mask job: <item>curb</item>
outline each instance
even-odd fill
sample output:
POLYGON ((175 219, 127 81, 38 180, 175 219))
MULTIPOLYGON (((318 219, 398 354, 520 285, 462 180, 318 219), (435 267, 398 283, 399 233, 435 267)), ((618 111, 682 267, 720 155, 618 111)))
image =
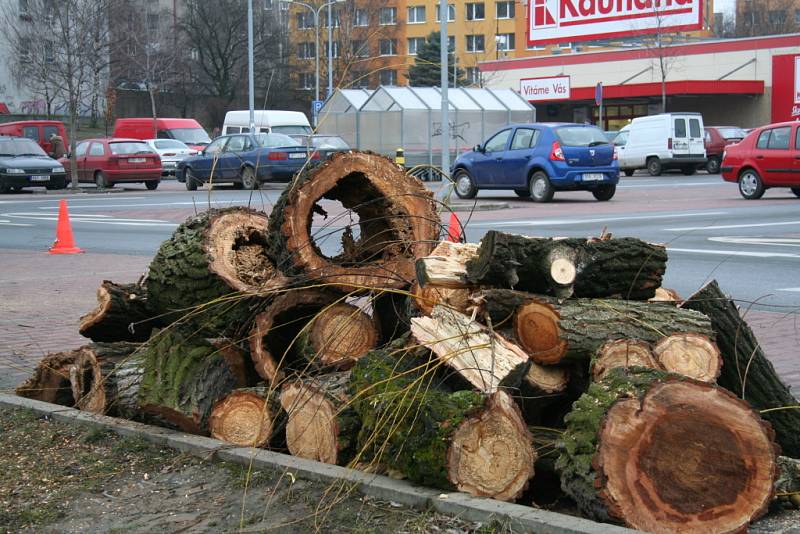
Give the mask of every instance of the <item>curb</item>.
POLYGON ((459 212, 472 211, 491 211, 509 209, 510 205, 506 202, 480 202, 476 203, 450 203, 448 207, 449 211, 459 212))
POLYGON ((337 482, 356 485, 361 493, 378 499, 396 502, 417 509, 430 509, 465 520, 485 522, 492 518, 507 522, 514 531, 542 534, 629 534, 636 531, 610 524, 598 523, 585 519, 510 503, 470 496, 459 492, 443 493, 432 489, 415 486, 405 481, 305 459, 261 449, 241 447, 208 437, 193 435, 131 421, 104 416, 8 394, 0 394, 0 408, 25 408, 49 417, 58 422, 107 429, 125 437, 137 437, 157 445, 167 446, 209 460, 220 460, 242 465, 291 471, 305 479, 321 482, 337 482))

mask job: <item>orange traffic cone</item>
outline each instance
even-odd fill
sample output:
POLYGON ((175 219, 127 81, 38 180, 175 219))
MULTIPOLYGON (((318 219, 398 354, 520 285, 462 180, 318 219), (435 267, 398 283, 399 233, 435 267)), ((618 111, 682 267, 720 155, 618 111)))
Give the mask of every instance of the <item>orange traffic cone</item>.
POLYGON ((460 222, 455 212, 451 212, 451 214, 448 226, 448 240, 451 242, 462 242, 462 227, 460 222))
POLYGON ((49 254, 68 254, 83 253, 83 250, 75 246, 75 244, 67 207, 67 203, 64 198, 60 202, 57 225, 56 238, 53 245, 49 250, 49 254))

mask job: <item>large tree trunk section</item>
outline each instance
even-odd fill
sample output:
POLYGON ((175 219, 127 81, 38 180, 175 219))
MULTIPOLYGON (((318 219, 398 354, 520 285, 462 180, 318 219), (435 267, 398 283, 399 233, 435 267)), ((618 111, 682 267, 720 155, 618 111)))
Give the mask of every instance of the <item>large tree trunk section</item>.
POLYGON ((777 474, 776 451, 771 428, 748 405, 725 390, 710 384, 651 370, 629 373, 616 370, 600 383, 595 383, 575 404, 569 416, 557 467, 561 473, 563 489, 576 501, 581 511, 592 519, 618 521, 647 532, 741 532, 753 520, 765 512, 773 495, 773 484, 777 474))
POLYGON ((208 340, 218 351, 225 361, 235 380, 235 388, 246 388, 254 386, 260 381, 260 377, 256 372, 254 364, 249 353, 232 340, 225 338, 217 338, 208 340))
POLYGON ((178 331, 165 329, 155 333, 142 352, 144 371, 139 390, 139 402, 144 412, 164 419, 181 430, 192 433, 207 434, 209 416, 215 403, 229 394, 234 387, 235 379, 219 350, 204 339, 186 336, 178 331))
POLYGON ((142 342, 147 340, 152 329, 151 314, 148 308, 146 288, 139 284, 118 284, 105 280, 101 284, 97 291, 98 306, 80 319, 79 330, 80 334, 96 342, 114 342, 119 341, 142 342))
POLYGON ((467 279, 467 262, 476 256, 478 251, 478 245, 465 243, 466 244, 442 241, 433 249, 429 255, 418 259, 416 263, 416 272, 417 282, 423 287, 430 285, 445 288, 463 288, 470 287, 470 283, 467 279))
POLYGON ((661 368, 654 356, 651 345, 640 340, 618 339, 607 342, 600 347, 591 362, 591 372, 593 381, 600 381, 613 369, 618 368, 641 367, 655 369, 661 368))
POLYGON ((276 399, 277 394, 271 392, 265 387, 259 387, 235 390, 215 404, 211 412, 208 425, 211 437, 241 446, 252 447, 264 447, 268 446, 279 422, 281 409, 276 399))
POLYGON ((337 302, 321 310, 301 333, 299 341, 301 351, 309 362, 316 368, 346 370, 352 367, 357 360, 379 344, 380 336, 374 320, 358 307, 344 302, 337 302))
POLYGON ((16 395, 45 402, 72 407, 75 403, 70 382, 70 368, 74 363, 80 349, 73 351, 48 354, 41 360, 35 369, 32 376, 16 388, 16 395))
POLYGON ((716 342, 720 349, 723 362, 722 371, 716 383, 747 401, 771 423, 784 455, 800 459, 800 409, 790 408, 800 404, 777 374, 772 364, 766 357, 750 327, 742 317, 735 303, 722 292, 716 281, 711 281, 688 299, 681 307, 702 312, 711 318, 716 342))
POLYGON ((326 162, 298 176, 277 202, 270 218, 270 253, 275 263, 293 275, 313 281, 337 285, 342 291, 408 287, 414 279, 414 261, 431 251, 433 242, 438 238, 440 222, 431 194, 420 181, 406 174, 389 159, 376 154, 355 151, 335 154, 326 162), (333 258, 324 256, 312 233, 311 225, 314 213, 325 213, 318 203, 323 199, 335 200, 357 215, 359 220, 359 238, 354 241, 352 228, 346 229, 342 238, 342 253, 333 258))
POLYGON ((298 364, 302 369, 311 365, 299 352, 300 346, 298 342, 301 330, 318 314, 327 307, 338 301, 337 297, 316 289, 288 290, 276 298, 265 311, 256 316, 249 338, 251 356, 257 373, 269 384, 277 384, 283 376, 283 369, 298 364))
POLYGON ((350 404, 350 398, 346 390, 350 375, 349 370, 318 376, 312 379, 300 379, 289 381, 283 385, 280 397, 281 405, 288 415, 286 427, 286 440, 289 451, 296 456, 332 464, 345 465, 357 455, 356 444, 360 422, 357 414, 350 404))
POLYGON ((164 242, 151 263, 146 282, 150 307, 163 324, 180 320, 215 336, 225 332, 235 332, 249 323, 254 314, 252 308, 259 300, 253 297, 265 296, 286 284, 286 280, 267 257, 265 249, 268 219, 264 213, 239 207, 220 210, 213 209, 190 218, 177 229, 169 240, 164 242))
POLYGON ((653 297, 666 269, 667 254, 663 246, 653 245, 634 238, 603 239, 551 238, 534 238, 491 230, 482 238, 477 257, 467 262, 467 278, 472 284, 516 289, 566 298, 570 296, 590 298, 615 297, 636 300, 645 300, 653 297))
POLYGON ((412 285, 411 294, 413 295, 415 307, 424 315, 431 315, 435 306, 441 305, 466 314, 471 305, 470 298, 471 294, 471 290, 467 288, 462 288, 442 287, 428 284, 423 287, 416 282, 412 285))
POLYGON ((652 343, 672 334, 688 333, 711 336, 710 320, 703 313, 667 306, 656 306, 645 302, 608 299, 569 299, 560 303, 554 299, 508 290, 484 290, 477 296, 496 325, 503 324, 513 319, 514 334, 520 345, 534 361, 547 365, 570 361, 588 362, 606 341, 617 339, 637 339, 652 343))
POLYGON ((83 347, 77 351, 75 362, 70 368, 70 381, 76 408, 98 414, 117 414, 116 406, 119 399, 116 371, 119 366, 128 359, 133 357, 142 345, 137 343, 119 342, 115 343, 96 343, 83 347))
POLYGON ((719 350, 715 343, 705 336, 694 334, 682 333, 668 336, 657 342, 653 348, 653 352, 661 367, 666 371, 684 375, 701 381, 714 383, 721 372, 722 362, 719 350))

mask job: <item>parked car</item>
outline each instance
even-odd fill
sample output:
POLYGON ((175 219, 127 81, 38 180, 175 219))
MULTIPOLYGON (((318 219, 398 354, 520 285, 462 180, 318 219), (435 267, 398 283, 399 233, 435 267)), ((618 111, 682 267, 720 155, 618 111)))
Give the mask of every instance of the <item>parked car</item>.
MULTIPOLYGON (((148 190, 156 190, 160 182, 162 170, 160 156, 144 141, 136 139, 112 138, 84 140, 77 144, 75 154, 79 182, 89 183, 94 182, 99 188, 109 188, 118 183, 144 183, 148 190)), ((69 173, 71 168, 69 158, 62 158, 61 161, 69 173)))
POLYGON ((187 157, 197 155, 199 151, 191 148, 181 141, 170 139, 150 139, 145 142, 160 156, 162 167, 162 176, 173 176, 176 174, 177 164, 187 157))
MULTIPOLYGON (((273 133, 267 134, 246 133, 218 137, 197 156, 186 158, 179 163, 176 176, 179 181, 185 182, 188 190, 196 190, 198 186, 206 182, 218 183, 223 182, 233 183, 236 188, 257 189, 261 183, 269 181, 290 181, 294 174, 304 166, 309 155, 307 148, 294 139, 286 135, 273 133)), ((312 153, 310 158, 319 162, 319 154, 312 153)))
POLYGON ((351 150, 349 144, 341 137, 333 135, 318 134, 316 135, 292 135, 290 136, 312 151, 318 151, 321 160, 327 160, 333 153, 340 152, 345 152, 351 150))
POLYGON ((0 193, 7 193, 12 190, 18 191, 25 187, 43 186, 49 189, 63 189, 66 185, 66 171, 62 164, 48 156, 45 152, 35 141, 22 137, 10 137, 2 136, 0 140, 0 193))
POLYGON ((767 125, 756 129, 741 141, 726 147, 720 169, 724 180, 738 183, 740 194, 746 199, 757 199, 763 196, 765 190, 774 187, 788 187, 796 196, 800 197, 800 134, 798 130, 799 122, 784 122, 767 125))
POLYGON ((709 174, 718 174, 723 154, 726 146, 741 141, 748 134, 743 129, 733 126, 716 126, 714 127, 705 127, 704 141, 707 155, 707 162, 704 167, 709 174))
POLYGON ((35 141, 49 156, 53 151, 53 147, 50 141, 51 135, 55 134, 61 137, 64 142, 64 147, 69 147, 69 143, 64 123, 60 121, 48 120, 27 120, 0 124, 0 136, 11 136, 24 137, 35 141))
POLYGON ((510 125, 496 132, 485 141, 457 158, 452 168, 456 194, 463 199, 474 198, 480 189, 512 189, 520 197, 530 197, 537 202, 549 202, 556 191, 577 190, 590 191, 598 201, 610 200, 614 195, 619 176, 619 169, 616 161, 613 147, 599 128, 591 125, 564 123, 536 123, 510 125))
POLYGON ((199 150, 208 145, 211 140, 208 134, 196 120, 183 118, 122 118, 115 121, 113 137, 118 138, 128 138, 144 140, 155 138, 162 139, 175 139, 183 142, 194 149, 199 150))
MULTIPOLYGON (((295 111, 273 110, 254 110, 254 119, 255 133, 280 133, 288 135, 299 134, 312 135, 312 129, 307 117, 304 113, 295 111)), ((227 135, 241 133, 249 133, 250 118, 248 110, 227 111, 223 124, 222 135, 227 135)))
POLYGON ((702 116, 698 113, 665 113, 656 115, 634 118, 631 123, 622 128, 614 141, 617 151, 620 169, 628 176, 632 176, 636 169, 645 168, 651 176, 660 176, 664 169, 679 169, 687 176, 695 173, 698 165, 706 163, 702 116))

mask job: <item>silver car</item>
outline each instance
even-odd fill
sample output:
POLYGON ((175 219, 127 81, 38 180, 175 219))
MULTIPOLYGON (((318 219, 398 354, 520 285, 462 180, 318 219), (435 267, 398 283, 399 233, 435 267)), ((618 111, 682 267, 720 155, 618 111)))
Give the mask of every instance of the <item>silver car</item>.
POLYGON ((181 141, 170 139, 152 139, 144 141, 159 154, 162 164, 162 176, 174 176, 176 173, 176 169, 179 162, 188 157, 198 154, 198 151, 191 148, 181 141))

